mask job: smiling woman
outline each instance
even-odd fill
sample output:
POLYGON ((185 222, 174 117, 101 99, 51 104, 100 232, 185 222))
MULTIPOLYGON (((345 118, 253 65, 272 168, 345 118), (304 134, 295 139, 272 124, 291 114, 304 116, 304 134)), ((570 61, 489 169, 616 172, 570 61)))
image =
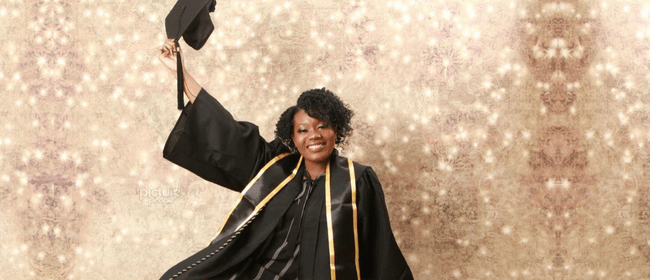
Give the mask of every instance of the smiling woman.
POLYGON ((336 134, 333 128, 329 125, 318 119, 309 116, 302 108, 294 117, 294 132, 291 138, 296 147, 300 153, 305 159, 306 170, 310 174, 310 178, 315 179, 317 175, 324 174, 326 167, 329 162, 329 158, 333 151, 336 138, 336 134))
POLYGON ((327 164, 335 145, 345 145, 347 136, 351 134, 352 130, 350 123, 353 113, 334 93, 323 88, 310 90, 303 93, 299 98, 296 106, 289 107, 281 116, 276 125, 276 137, 282 140, 285 145, 295 152, 296 148, 304 156, 307 169, 312 178, 324 173, 327 164))
MULTIPOLYGON (((276 125, 276 138, 269 143, 260 136, 257 126, 247 122, 239 122, 214 98, 202 89, 183 66, 184 90, 190 101, 184 108, 164 148, 164 157, 209 181, 241 193, 230 214, 209 246, 171 268, 160 279, 275 279, 414 279, 412 274, 396 242, 392 232, 381 185, 372 168, 339 156, 335 146, 345 144, 352 130, 350 124, 353 113, 335 94, 325 89, 314 89, 302 93, 295 106, 289 107, 281 116, 276 125)), ((168 40, 160 49, 159 59, 174 73, 176 69, 174 42, 168 40)))

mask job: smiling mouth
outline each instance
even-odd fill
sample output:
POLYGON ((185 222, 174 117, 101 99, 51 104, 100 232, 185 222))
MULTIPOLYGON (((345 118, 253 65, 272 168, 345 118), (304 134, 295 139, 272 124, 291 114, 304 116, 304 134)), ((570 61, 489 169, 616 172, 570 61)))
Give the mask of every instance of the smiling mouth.
POLYGON ((318 151, 326 146, 324 145, 326 144, 315 144, 313 145, 308 145, 307 148, 308 150, 313 151, 318 151))

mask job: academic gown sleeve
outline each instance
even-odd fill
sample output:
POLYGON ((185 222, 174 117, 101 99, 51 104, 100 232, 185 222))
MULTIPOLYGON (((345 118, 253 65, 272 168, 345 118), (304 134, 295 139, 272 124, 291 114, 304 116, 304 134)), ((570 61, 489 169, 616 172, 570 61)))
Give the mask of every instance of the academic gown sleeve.
POLYGON ((289 150, 277 139, 269 143, 260 136, 258 127, 252 123, 236 121, 230 113, 213 97, 202 88, 193 103, 187 103, 166 142, 163 152, 163 157, 207 180, 235 191, 241 192, 256 173, 262 168, 264 164, 277 155, 289 150))
POLYGON ((409 280, 414 278, 410 269, 405 259, 398 246, 391 229, 390 222, 383 193, 380 182, 372 168, 368 167, 362 174, 358 182, 358 193, 359 241, 361 278, 375 280, 409 280))

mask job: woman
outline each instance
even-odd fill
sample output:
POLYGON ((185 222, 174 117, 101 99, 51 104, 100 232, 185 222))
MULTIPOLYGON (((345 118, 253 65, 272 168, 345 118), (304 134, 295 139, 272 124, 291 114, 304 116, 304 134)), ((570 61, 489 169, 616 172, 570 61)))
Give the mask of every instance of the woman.
MULTIPOLYGON (((365 279, 413 279, 412 274, 393 236, 381 186, 375 173, 370 167, 355 163, 338 155, 335 145, 344 144, 351 131, 350 122, 353 112, 334 94, 324 89, 315 89, 302 93, 296 105, 289 108, 282 114, 276 126, 276 139, 268 143, 261 137, 256 126, 247 122, 238 122, 184 70, 185 92, 190 101, 185 107, 165 145, 163 157, 212 182, 241 193, 236 205, 209 246, 173 267, 163 275, 161 279, 365 279)), ((159 58, 167 68, 176 74, 176 66, 174 40, 167 40, 159 50, 159 58)))

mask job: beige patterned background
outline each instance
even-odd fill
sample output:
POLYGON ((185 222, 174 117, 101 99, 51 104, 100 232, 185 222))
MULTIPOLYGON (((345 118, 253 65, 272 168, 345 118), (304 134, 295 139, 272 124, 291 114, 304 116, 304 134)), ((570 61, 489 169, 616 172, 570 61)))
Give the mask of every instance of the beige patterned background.
MULTIPOLYGON (((650 1, 440 1, 220 0, 212 17, 217 26, 205 47, 197 52, 185 45, 186 65, 204 87, 241 120, 255 122, 270 141, 276 119, 304 90, 324 86, 339 94, 356 111, 354 136, 343 154, 375 168, 383 185, 395 235, 417 279, 650 279, 650 70, 650 1)), ((157 61, 156 48, 165 40, 164 19, 175 0, 1 0, 0 5, 0 170, 0 279, 157 279, 167 268, 208 244, 237 196, 163 160, 161 148, 177 117, 174 77, 157 61)))

